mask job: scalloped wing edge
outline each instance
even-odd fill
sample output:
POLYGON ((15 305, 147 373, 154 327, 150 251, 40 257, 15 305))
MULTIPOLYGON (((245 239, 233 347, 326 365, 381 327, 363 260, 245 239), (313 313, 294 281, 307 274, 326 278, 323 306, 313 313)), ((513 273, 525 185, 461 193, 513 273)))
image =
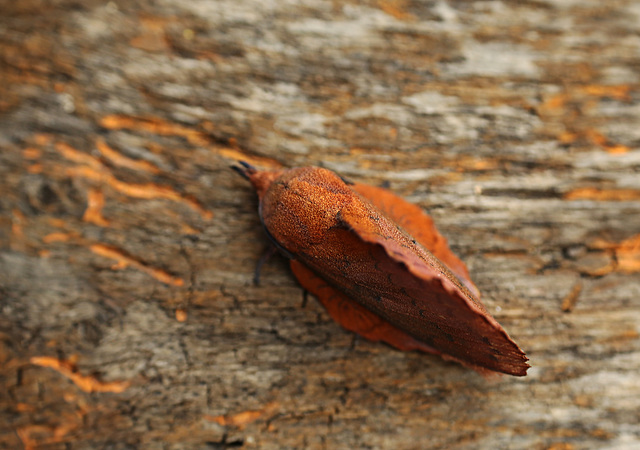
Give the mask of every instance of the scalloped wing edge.
MULTIPOLYGON (((395 241, 385 238, 381 235, 363 230, 358 226, 358 222, 352 218, 350 208, 345 208, 341 213, 341 221, 366 243, 380 245, 391 259, 405 266, 412 275, 427 283, 438 283, 450 295, 465 305, 489 324, 495 331, 499 333, 509 347, 509 353, 504 357, 509 359, 509 366, 513 367, 513 372, 504 372, 523 377, 530 366, 526 355, 501 326, 488 312, 485 307, 480 301, 473 298, 473 294, 463 285, 458 286, 446 276, 447 268, 442 263, 433 261, 429 263, 419 258, 420 264, 416 263, 416 258, 408 258, 406 252, 395 241)), ((455 357, 447 355, 448 359, 454 360, 466 365, 474 365, 460 361, 455 357)), ((430 256, 430 251, 423 249, 430 256)))

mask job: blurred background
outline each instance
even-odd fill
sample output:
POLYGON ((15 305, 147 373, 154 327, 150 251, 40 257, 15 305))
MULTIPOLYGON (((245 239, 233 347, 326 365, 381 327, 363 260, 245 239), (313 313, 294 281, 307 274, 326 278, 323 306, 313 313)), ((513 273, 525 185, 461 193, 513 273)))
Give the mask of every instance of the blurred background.
POLYGON ((574 1, 250 0, 0 1, 0 448, 419 448, 626 449, 640 446, 640 6, 636 1, 574 1), (355 181, 384 186, 424 208, 468 267, 488 309, 532 359, 528 377, 489 379, 441 358, 394 349, 359 339, 334 324, 314 298, 305 296, 282 258, 272 258, 263 268, 259 287, 251 283, 256 263, 268 247, 257 214, 257 201, 250 185, 228 167, 238 159, 266 169, 319 164, 355 181))

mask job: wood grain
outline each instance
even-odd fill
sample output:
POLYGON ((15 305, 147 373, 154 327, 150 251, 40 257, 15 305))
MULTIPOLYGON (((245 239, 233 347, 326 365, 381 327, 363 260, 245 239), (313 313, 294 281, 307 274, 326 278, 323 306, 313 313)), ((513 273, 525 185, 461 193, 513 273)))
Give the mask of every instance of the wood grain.
POLYGON ((337 1, 277 2, 234 0, 180 2, 31 0, 3 4, 0 24, 0 447, 15 448, 255 448, 631 448, 640 445, 640 246, 640 74, 640 12, 636 2, 562 1, 483 2, 337 1), (383 185, 423 207, 468 266, 489 310, 532 359, 528 377, 485 380, 472 371, 434 357, 363 341, 338 327, 312 297, 307 300, 282 259, 271 259, 262 270, 260 287, 252 285, 254 266, 268 245, 258 223, 254 193, 228 166, 238 157, 265 168, 321 165, 357 182, 383 185))

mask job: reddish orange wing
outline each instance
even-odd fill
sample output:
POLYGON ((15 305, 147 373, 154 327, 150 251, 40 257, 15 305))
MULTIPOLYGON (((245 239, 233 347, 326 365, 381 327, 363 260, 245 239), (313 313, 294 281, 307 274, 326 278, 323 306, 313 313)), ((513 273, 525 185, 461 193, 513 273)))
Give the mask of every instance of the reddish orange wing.
POLYGON ((452 271, 475 296, 480 297, 479 291, 471 279, 466 265, 449 249, 447 241, 437 230, 433 221, 421 208, 408 202, 402 198, 385 189, 368 185, 356 183, 350 186, 357 192, 364 197, 390 219, 394 221, 452 271))
MULTIPOLYGON (((302 286, 319 299, 331 317, 345 328, 373 341, 382 341, 403 351, 418 350, 436 354, 440 352, 417 340, 388 322, 331 286, 298 261, 292 260, 290 264, 292 271, 302 286)), ((418 207, 384 189, 357 183, 350 187, 367 199, 389 218, 393 220, 444 263, 472 290, 477 293, 477 289, 470 279, 466 266, 450 250, 445 239, 436 229, 432 219, 418 207)))
POLYGON ((292 268, 304 286, 317 294, 332 316, 346 327, 375 340, 381 339, 403 349, 435 350, 447 357, 467 365, 520 376, 525 375, 528 367, 526 356, 482 305, 464 264, 450 252, 444 239, 438 234, 429 218, 417 208, 383 190, 359 185, 351 187, 329 170, 310 167, 292 169, 280 172, 260 172, 246 166, 241 173, 251 180, 260 198, 260 215, 266 231, 278 248, 295 261, 292 268), (399 223, 420 237, 410 236, 399 223), (360 195, 371 198, 379 207, 364 199, 360 195), (427 250, 425 246, 433 249, 438 256, 427 250))
POLYGON ((439 354, 440 352, 417 340, 358 303, 336 289, 330 286, 322 279, 300 262, 292 259, 289 266, 301 285, 308 291, 317 297, 332 318, 346 329, 356 333, 371 341, 383 341, 402 351, 418 350, 429 353, 439 354))

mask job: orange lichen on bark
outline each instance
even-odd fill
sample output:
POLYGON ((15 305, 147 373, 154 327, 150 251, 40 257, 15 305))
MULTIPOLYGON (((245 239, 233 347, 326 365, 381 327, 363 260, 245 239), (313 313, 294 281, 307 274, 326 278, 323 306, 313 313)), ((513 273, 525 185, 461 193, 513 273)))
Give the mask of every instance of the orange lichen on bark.
POLYGON ((625 273, 635 273, 640 272, 640 234, 636 234, 620 242, 613 242, 602 239, 598 239, 589 246, 592 248, 607 251, 614 256, 609 264, 600 270, 602 271, 606 269, 610 272, 615 270, 625 273))
POLYGON ((564 108, 566 104, 570 97, 567 93, 559 93, 551 96, 544 101, 538 108, 539 111, 544 112, 544 115, 558 115, 564 112, 564 108))
POLYGON ((617 100, 626 101, 630 100, 630 87, 626 85, 589 85, 570 88, 563 92, 551 96, 544 102, 540 105, 540 109, 547 111, 559 110, 563 110, 570 101, 578 101, 583 102, 591 97, 600 98, 612 98, 617 100))
MULTIPOLYGON (((86 402, 85 396, 66 391, 62 397, 66 403, 75 403, 75 409, 72 413, 67 412, 59 415, 56 420, 57 424, 46 425, 32 424, 19 427, 16 432, 23 445, 26 450, 30 449, 49 448, 50 445, 64 442, 68 442, 74 438, 70 432, 81 426, 86 415, 90 410, 86 402)), ((38 411, 37 407, 19 402, 17 411, 31 414, 38 411)), ((44 366, 49 367, 55 366, 56 370, 61 371, 57 369, 58 363, 52 362, 44 358, 44 366)), ((65 365, 75 367, 75 358, 70 358, 65 365)))
MULTIPOLYGON (((231 147, 222 147, 215 143, 208 137, 206 132, 196 130, 177 124, 169 122, 157 117, 139 118, 121 115, 108 115, 101 119, 100 124, 104 127, 111 130, 124 129, 140 130, 163 136, 176 136, 184 138, 193 145, 210 148, 215 147, 213 152, 234 161, 243 160, 258 165, 275 169, 281 167, 281 163, 273 159, 259 156, 251 155, 235 147, 235 139, 230 139, 229 143, 231 147)), ((204 122, 201 125, 205 130, 213 128, 210 122, 204 122)))
POLYGON ((33 174, 38 174, 43 172, 44 168, 44 166, 43 165, 39 163, 34 163, 36 164, 32 164, 27 167, 27 172, 33 174))
POLYGON ((55 436, 60 437, 60 433, 57 429, 57 427, 46 426, 42 425, 27 425, 17 429, 16 432, 24 447, 24 450, 34 450, 50 443, 55 443, 55 436))
POLYGON ((15 404, 15 410, 19 412, 32 412, 36 410, 37 409, 33 406, 25 403, 19 403, 15 404))
POLYGON ((631 201, 640 200, 640 190, 634 189, 600 189, 592 187, 586 187, 582 188, 577 188, 567 192, 564 196, 564 199, 569 200, 585 200, 608 201, 631 201))
POLYGON ((555 443, 546 448, 548 449, 546 450, 574 450, 575 447, 572 444, 568 443, 555 443))
POLYGON ((570 144, 574 142, 578 139, 578 134, 573 132, 567 131, 565 131, 561 133, 557 136, 557 138, 561 144, 570 144))
POLYGON ((589 85, 583 87, 582 90, 585 93, 592 96, 603 98, 607 97, 625 101, 630 100, 630 92, 631 88, 627 85, 589 85))
POLYGON ((116 260, 117 264, 112 268, 117 269, 132 266, 146 273, 161 282, 169 285, 178 286, 184 285, 184 280, 178 277, 172 276, 164 270, 151 267, 144 263, 128 255, 124 252, 114 247, 102 244, 94 244, 90 246, 90 250, 94 253, 103 257, 116 260))
POLYGON ((153 164, 147 161, 133 159, 123 155, 109 146, 101 137, 96 140, 96 147, 104 157, 117 166, 123 167, 134 170, 142 171, 154 174, 160 173, 160 169, 153 164))
POLYGON ((590 141, 606 150, 608 152, 614 154, 621 154, 626 153, 630 150, 627 146, 620 144, 615 144, 610 142, 606 137, 596 130, 587 130, 586 135, 590 140, 590 141))
POLYGON ((572 288, 568 295, 564 298, 562 303, 561 308, 563 312, 570 312, 575 306, 582 290, 582 283, 578 282, 572 288))
POLYGON ((55 145, 56 150, 63 156, 67 159, 72 161, 76 163, 86 165, 95 169, 99 169, 103 167, 102 162, 97 158, 81 151, 76 149, 68 144, 63 142, 57 142, 55 145))
POLYGON ((17 209, 13 209, 12 214, 11 229, 13 238, 12 239, 12 243, 14 239, 19 240, 24 239, 24 233, 23 226, 25 223, 26 219, 24 215, 21 211, 17 209))
POLYGON ((39 159, 42 155, 42 150, 38 148, 30 147, 26 147, 28 148, 23 149, 23 157, 26 159, 39 159))
POLYGON ((387 14, 397 19, 402 21, 406 21, 415 20, 415 16, 407 12, 406 11, 408 5, 407 4, 406 0, 379 0, 378 5, 381 10, 387 14))
POLYGON ((152 183, 137 184, 124 182, 118 179, 105 168, 101 171, 91 167, 85 166, 68 167, 66 172, 69 176, 82 177, 99 183, 108 185, 118 192, 134 198, 147 199, 164 199, 184 203, 200 213, 206 219, 210 219, 213 215, 211 212, 204 209, 198 201, 175 191, 172 187, 159 185, 152 183))
POLYGON ((66 221, 60 218, 50 217, 46 217, 46 222, 50 225, 57 228, 65 228, 67 224, 66 221))
POLYGON ((44 133, 37 133, 34 137, 34 141, 37 145, 41 146, 45 146, 51 143, 54 139, 53 135, 44 133))
POLYGON ((447 167, 450 167, 459 172, 492 170, 499 167, 499 163, 498 159, 486 158, 481 158, 474 156, 461 156, 456 158, 446 159, 441 162, 447 167))
POLYGON ((177 136, 182 137, 192 144, 200 146, 207 146, 211 142, 204 133, 181 125, 169 122, 157 117, 145 118, 137 118, 121 115, 108 115, 101 119, 100 124, 107 129, 136 129, 164 136, 177 136))
MULTIPOLYGON (((66 175, 85 178, 99 183, 108 185, 117 191, 131 197, 145 199, 165 199, 186 204, 200 213, 203 218, 208 219, 212 218, 213 214, 202 207, 198 201, 187 195, 181 194, 171 187, 148 183, 140 184, 124 182, 116 178, 100 159, 82 152, 63 142, 58 142, 54 145, 61 155, 80 165, 66 168, 66 175)), ((159 173, 159 169, 146 161, 138 161, 125 157, 109 147, 104 141, 98 140, 96 145, 103 155, 115 164, 138 170, 146 171, 154 174, 159 173)), ((97 220, 99 225, 104 224, 104 219, 100 220, 90 215, 91 219, 97 220)), ((91 198, 90 193, 89 203, 98 197, 91 198)), ((90 203, 87 208, 93 208, 90 203)))
POLYGON ((130 382, 126 381, 122 381, 104 382, 90 375, 83 375, 79 373, 74 360, 63 360, 52 357, 42 356, 44 357, 33 357, 29 359, 31 363, 38 366, 52 368, 68 378, 82 390, 89 393, 94 392, 102 392, 121 393, 129 387, 130 382))
MULTIPOLYGON (((23 159, 30 161, 38 160, 42 155, 42 150, 38 148, 32 147, 28 147, 22 150, 23 159)), ((26 172, 33 174, 38 174, 43 172, 44 167, 41 163, 37 162, 33 162, 26 167, 26 172)))
POLYGON ((249 410, 231 415, 226 415, 212 416, 208 415, 204 416, 205 420, 217 423, 223 426, 233 426, 241 428, 255 421, 265 414, 272 412, 277 407, 277 403, 273 402, 268 404, 264 408, 257 410, 249 410))
POLYGON ((76 233, 70 232, 71 233, 59 232, 50 233, 43 237, 42 241, 47 244, 55 242, 67 242, 74 239, 78 238, 80 236, 76 233))
POLYGON ((630 151, 629 147, 613 142, 592 126, 586 125, 580 120, 585 114, 581 112, 596 108, 598 99, 603 98, 610 98, 620 101, 629 101, 631 88, 627 85, 586 85, 588 86, 569 87, 566 91, 552 95, 538 106, 538 112, 543 121, 557 123, 566 129, 560 132, 556 137, 561 143, 566 144, 574 143, 581 138, 598 146, 612 154, 621 154, 630 151))
POLYGON ((169 22, 166 18, 152 17, 140 17, 140 22, 142 33, 130 40, 130 44, 132 47, 142 49, 142 50, 156 52, 168 50, 169 47, 165 33, 165 27, 169 22))
POLYGON ((616 257, 618 270, 627 273, 631 273, 640 272, 640 233, 634 236, 621 242, 614 250, 616 257))
POLYGON ((109 222, 103 217, 102 212, 104 205, 104 194, 100 189, 90 188, 87 197, 87 208, 83 215, 83 219, 85 222, 92 223, 99 226, 108 226, 109 222))
POLYGON ((175 316, 177 321, 180 322, 184 322, 187 320, 188 316, 186 310, 182 309, 177 309, 175 312, 175 316))

